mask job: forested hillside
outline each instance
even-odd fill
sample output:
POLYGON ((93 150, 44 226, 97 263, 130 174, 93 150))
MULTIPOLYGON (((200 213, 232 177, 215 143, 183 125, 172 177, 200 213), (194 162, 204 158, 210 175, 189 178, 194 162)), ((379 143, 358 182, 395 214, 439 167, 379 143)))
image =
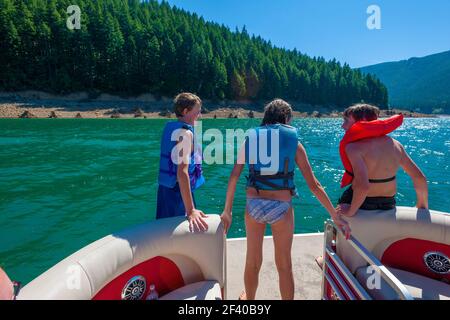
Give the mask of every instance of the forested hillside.
POLYGON ((183 90, 195 92, 205 99, 218 100, 264 100, 276 97, 313 104, 340 108, 362 100, 384 107, 388 102, 387 89, 375 76, 367 75, 335 61, 326 61, 322 58, 311 58, 295 50, 287 50, 275 47, 269 41, 249 34, 245 29, 232 31, 225 26, 205 21, 202 17, 156 1, 122 0, 0 0, 0 90, 12 91, 31 89, 63 94, 79 91, 102 92, 124 95, 151 93, 158 96, 171 96, 183 90), (81 8, 81 30, 69 30, 66 25, 68 7, 74 3, 81 8))
POLYGON ((439 53, 419 58, 413 58, 401 61, 384 63, 366 67, 361 69, 362 72, 373 74, 381 79, 388 88, 390 95, 390 102, 391 106, 403 108, 419 110, 423 112, 450 113, 450 51, 439 53))

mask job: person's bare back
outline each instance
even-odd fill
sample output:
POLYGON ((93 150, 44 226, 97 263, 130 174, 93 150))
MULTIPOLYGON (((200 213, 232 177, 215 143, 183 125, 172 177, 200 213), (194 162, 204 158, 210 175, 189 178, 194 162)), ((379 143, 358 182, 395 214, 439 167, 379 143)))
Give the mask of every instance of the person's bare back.
MULTIPOLYGON (((383 136, 375 138, 368 138, 346 145, 345 152, 351 165, 353 178, 350 187, 344 191, 338 202, 338 213, 348 216, 354 216, 359 209, 370 210, 392 210, 396 204, 395 196, 397 192, 397 181, 396 177, 398 169, 401 168, 409 175, 413 182, 417 198, 416 207, 421 208, 428 208, 428 190, 426 177, 410 157, 399 142, 387 136, 383 136)), ((358 104, 347 108, 344 112, 344 121, 341 127, 347 132, 357 121, 372 121, 377 120, 380 112, 377 107, 365 104, 358 104)))
MULTIPOLYGON (((403 148, 399 142, 387 136, 372 138, 353 143, 349 146, 352 151, 360 153, 366 165, 369 179, 378 180, 387 179, 396 176, 397 172, 400 167, 402 158, 404 153, 403 148)), ((395 195, 397 190, 397 181, 395 178, 394 180, 382 183, 370 183, 367 196, 372 197, 390 197, 395 195)))

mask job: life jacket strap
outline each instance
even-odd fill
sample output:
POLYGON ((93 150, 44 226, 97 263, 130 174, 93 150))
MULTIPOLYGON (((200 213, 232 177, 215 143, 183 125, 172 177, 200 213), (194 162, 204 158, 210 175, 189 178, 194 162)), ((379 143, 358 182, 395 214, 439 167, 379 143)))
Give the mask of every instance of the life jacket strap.
POLYGON ((288 158, 285 162, 285 167, 283 173, 278 173, 271 175, 261 175, 261 172, 254 169, 254 165, 250 164, 249 166, 250 172, 249 176, 246 176, 249 185, 257 190, 258 194, 260 189, 256 183, 257 182, 270 187, 276 190, 288 190, 292 191, 295 190, 295 187, 289 187, 289 180, 292 180, 294 176, 294 172, 288 172, 288 158), (283 179, 283 186, 281 186, 272 182, 273 179, 283 179))

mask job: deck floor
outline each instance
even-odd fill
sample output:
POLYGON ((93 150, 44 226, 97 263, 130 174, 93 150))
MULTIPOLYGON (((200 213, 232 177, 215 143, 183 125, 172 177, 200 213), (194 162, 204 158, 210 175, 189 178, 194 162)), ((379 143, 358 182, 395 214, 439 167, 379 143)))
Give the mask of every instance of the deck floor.
MULTIPOLYGON (((293 243, 292 252, 293 272, 295 284, 295 294, 294 299, 299 300, 317 300, 321 298, 321 270, 314 261, 315 256, 323 255, 323 233, 314 234, 295 235, 293 243)), ((243 280, 244 269, 246 254, 246 238, 241 239, 227 239, 227 300, 234 300, 238 298, 244 287, 243 280)), ((263 247, 263 263, 259 277, 259 285, 256 296, 257 300, 281 299, 278 284, 278 275, 274 259, 274 250, 272 237, 265 237, 263 247)))

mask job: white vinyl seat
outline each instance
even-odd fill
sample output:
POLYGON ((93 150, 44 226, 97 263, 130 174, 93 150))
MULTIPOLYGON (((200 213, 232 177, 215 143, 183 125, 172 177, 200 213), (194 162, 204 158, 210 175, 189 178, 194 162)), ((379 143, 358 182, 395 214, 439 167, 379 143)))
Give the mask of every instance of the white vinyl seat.
MULTIPOLYGON (((109 235, 79 250, 56 265, 22 288, 17 299, 22 300, 87 300, 91 299, 112 300, 121 299, 121 292, 129 279, 135 276, 142 276, 143 270, 135 269, 140 265, 148 262, 155 258, 161 258, 180 274, 177 277, 177 284, 183 282, 185 286, 166 296, 165 299, 214 299, 218 297, 222 298, 221 290, 225 290, 226 259, 225 252, 225 238, 220 217, 216 215, 208 215, 208 230, 204 232, 190 232, 188 221, 183 217, 176 217, 156 220, 109 235), (114 284, 118 287, 111 294, 98 296, 109 284, 114 284), (130 271, 132 272, 125 280, 120 277, 130 271), (74 288, 74 273, 77 277, 76 290, 74 288)), ((151 275, 147 275, 147 285, 152 280, 151 275)))
MULTIPOLYGON (((388 268, 391 273, 405 286, 414 299, 419 300, 450 300, 450 284, 449 284, 413 273, 393 268, 388 268)), ((355 276, 360 283, 373 298, 379 300, 394 300, 398 299, 398 295, 381 277, 380 288, 372 288, 376 282, 373 277, 374 273, 373 269, 367 269, 370 267, 361 267, 356 270, 355 276), (369 285, 372 289, 368 289, 369 285)))
POLYGON ((222 295, 220 285, 217 281, 201 281, 184 286, 173 291, 169 293, 164 296, 160 297, 160 300, 222 300, 222 295))

